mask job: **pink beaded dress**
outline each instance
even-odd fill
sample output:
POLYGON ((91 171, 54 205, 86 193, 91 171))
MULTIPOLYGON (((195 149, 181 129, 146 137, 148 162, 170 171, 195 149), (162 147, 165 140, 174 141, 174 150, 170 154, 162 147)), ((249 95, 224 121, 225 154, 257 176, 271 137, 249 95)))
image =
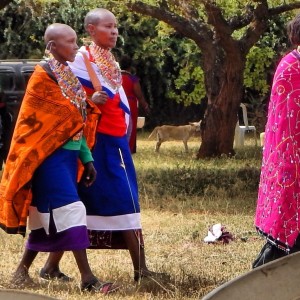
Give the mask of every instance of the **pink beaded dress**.
POLYGON ((278 247, 288 251, 294 246, 300 231, 300 136, 300 55, 298 51, 294 50, 285 56, 280 62, 278 66, 274 77, 269 106, 268 111, 268 119, 265 130, 265 145, 263 151, 263 155, 256 213, 255 224, 259 232, 266 236, 268 240, 278 247))

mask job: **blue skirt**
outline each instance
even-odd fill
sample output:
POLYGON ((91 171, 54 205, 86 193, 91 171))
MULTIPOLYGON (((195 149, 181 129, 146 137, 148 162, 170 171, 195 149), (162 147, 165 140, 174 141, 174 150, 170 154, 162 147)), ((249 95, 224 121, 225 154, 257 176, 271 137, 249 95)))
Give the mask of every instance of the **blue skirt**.
MULTIPOLYGON (((94 160, 94 164, 97 174, 95 183, 91 187, 86 187, 80 183, 78 191, 82 201, 86 207, 87 213, 87 226, 89 233, 92 248, 107 248, 100 245, 93 245, 94 240, 103 240, 105 235, 108 241, 112 239, 111 232, 118 236, 118 231, 129 230, 141 230, 140 213, 140 207, 138 199, 138 190, 136 174, 132 158, 130 151, 127 136, 115 137, 98 133, 95 147, 92 152, 94 160), (91 233, 99 233, 98 238, 91 238, 91 233)), ((108 248, 112 247, 111 244, 108 248)))
POLYGON ((50 252, 54 251, 75 250, 86 249, 89 245, 86 223, 86 210, 78 195, 77 188, 77 169, 78 151, 67 150, 60 148, 47 158, 45 160, 34 173, 32 181, 32 191, 33 197, 31 205, 29 209, 29 227, 31 230, 27 244, 27 248, 32 250, 50 252))

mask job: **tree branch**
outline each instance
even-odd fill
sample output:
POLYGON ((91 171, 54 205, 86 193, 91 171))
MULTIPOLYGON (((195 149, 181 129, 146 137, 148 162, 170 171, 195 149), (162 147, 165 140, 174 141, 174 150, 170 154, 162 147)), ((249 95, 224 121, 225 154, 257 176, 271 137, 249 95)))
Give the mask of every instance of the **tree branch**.
POLYGON ((227 35, 231 35, 232 31, 224 17, 223 17, 221 9, 211 1, 209 0, 205 0, 201 2, 203 2, 205 10, 207 14, 208 19, 208 23, 212 25, 213 27, 217 28, 220 33, 227 35))
POLYGON ((249 4, 245 6, 245 13, 240 16, 233 17, 229 22, 230 27, 234 30, 237 30, 245 27, 251 23, 254 19, 257 12, 257 7, 262 5, 268 7, 268 1, 266 0, 256 0, 257 3, 256 8, 253 4, 249 4))
POLYGON ((199 20, 200 19, 199 14, 196 8, 197 6, 194 2, 196 1, 190 0, 175 0, 176 5, 179 7, 184 16, 187 16, 187 18, 191 19, 191 18, 199 20))
POLYGON ((223 49, 228 53, 232 53, 232 48, 237 46, 237 45, 236 41, 232 38, 232 34, 233 30, 229 25, 222 13, 222 12, 221 8, 217 6, 214 2, 214 1, 207 0, 203 0, 204 8, 206 12, 208 19, 207 23, 211 25, 214 27, 215 33, 215 40, 222 45, 223 49))
MULTIPOLYGON (((246 11, 243 15, 234 17, 229 20, 229 25, 233 30, 237 30, 242 28, 250 24, 254 17, 254 7, 250 5, 246 5, 246 11)), ((287 4, 286 4, 271 8, 268 9, 268 17, 271 16, 277 15, 290 11, 294 9, 300 8, 300 2, 297 3, 287 4)), ((266 3, 265 1, 262 2, 266 3)))
POLYGON ((281 5, 277 7, 271 8, 269 10, 269 15, 277 15, 285 12, 290 11, 297 8, 300 8, 300 2, 296 2, 298 3, 287 4, 281 5))
POLYGON ((267 27, 267 23, 269 19, 269 13, 268 4, 266 0, 262 0, 253 11, 253 19, 250 25, 245 34, 240 40, 240 44, 241 48, 244 53, 248 53, 248 52, 253 45, 258 41, 260 37, 265 31, 267 27))
POLYGON ((246 12, 242 15, 234 17, 231 18, 228 22, 229 26, 231 27, 233 31, 240 29, 250 24, 253 18, 254 12, 254 7, 249 5, 246 8, 246 12))
POLYGON ((129 4, 129 8, 135 12, 150 16, 162 21, 168 24, 172 27, 179 33, 186 37, 191 39, 203 50, 208 50, 212 47, 213 39, 213 33, 209 28, 203 21, 198 19, 197 21, 192 18, 184 18, 170 11, 163 7, 158 7, 146 4, 140 1, 137 1, 129 4))

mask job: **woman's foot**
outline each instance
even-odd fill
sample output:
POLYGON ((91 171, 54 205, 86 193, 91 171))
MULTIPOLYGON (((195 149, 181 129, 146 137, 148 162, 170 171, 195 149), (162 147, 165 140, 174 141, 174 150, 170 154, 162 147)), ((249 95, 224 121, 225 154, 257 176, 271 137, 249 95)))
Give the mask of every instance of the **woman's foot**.
POLYGON ((74 279, 70 277, 63 273, 59 270, 47 271, 43 268, 42 267, 39 274, 40 278, 47 280, 54 280, 56 279, 63 282, 70 282, 74 279))
POLYGON ((26 287, 31 286, 35 284, 31 277, 29 275, 27 270, 17 270, 12 276, 11 282, 10 282, 13 287, 26 287))
POLYGON ((120 288, 120 286, 113 284, 115 283, 107 282, 102 282, 97 278, 95 276, 95 278, 88 282, 84 283, 81 284, 81 291, 86 291, 94 293, 101 293, 104 295, 110 294, 110 293, 114 292, 120 288))

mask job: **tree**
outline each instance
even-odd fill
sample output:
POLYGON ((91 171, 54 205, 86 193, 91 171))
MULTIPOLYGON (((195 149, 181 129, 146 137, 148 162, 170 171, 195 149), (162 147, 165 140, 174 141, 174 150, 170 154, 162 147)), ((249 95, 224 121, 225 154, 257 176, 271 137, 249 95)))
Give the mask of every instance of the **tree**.
POLYGON ((4 8, 6 6, 11 2, 14 0, 2 0, 0 3, 0 10, 4 8))
POLYGON ((193 40, 202 52, 199 63, 204 72, 204 82, 208 104, 205 117, 203 121, 202 142, 198 152, 198 158, 219 156, 223 154, 230 156, 234 154, 233 145, 234 133, 237 120, 237 114, 243 93, 243 76, 245 68, 247 55, 252 47, 257 43, 262 35, 268 28, 269 21, 277 15, 300 8, 300 1, 277 1, 257 0, 249 1, 209 0, 162 0, 156 1, 156 5, 148 4, 144 2, 131 0, 129 6, 133 11, 156 18, 168 24, 183 36, 193 40))
POLYGON ((14 0, 2 10, 0 12, 0 59, 21 58, 41 58, 43 55, 45 46, 43 37, 46 27, 50 24, 55 22, 66 23, 73 27, 79 35, 82 34, 83 30, 82 21, 86 12, 86 9, 84 5, 79 6, 79 1, 75 0, 60 0, 59 2, 51 0, 14 0))

